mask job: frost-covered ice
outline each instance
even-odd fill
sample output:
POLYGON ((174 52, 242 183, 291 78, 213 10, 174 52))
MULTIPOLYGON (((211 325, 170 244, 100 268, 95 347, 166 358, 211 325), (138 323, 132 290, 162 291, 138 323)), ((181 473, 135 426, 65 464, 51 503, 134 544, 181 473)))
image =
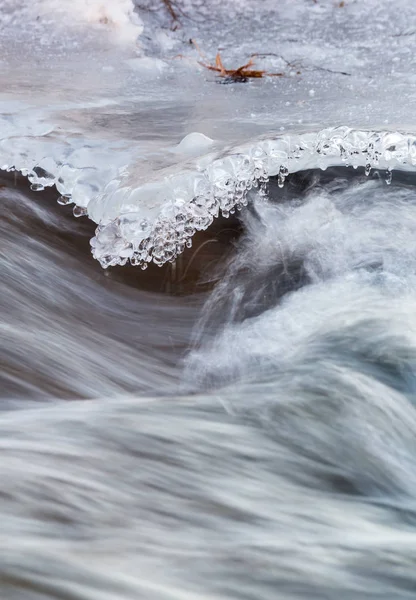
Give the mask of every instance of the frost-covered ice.
POLYGON ((278 176, 282 184, 288 172, 343 163, 386 170, 415 168, 416 160, 413 114, 416 102, 416 79, 411 71, 415 31, 408 25, 416 20, 416 6, 411 0, 354 2, 294 0, 254 2, 244 0, 222 3, 217 0, 178 2, 179 25, 173 32, 171 16, 157 0, 134 4, 133 0, 36 0, 5 1, 0 18, 2 53, 0 64, 0 168, 7 170, 16 169, 28 176, 35 190, 56 184, 62 203, 73 202, 75 216, 87 215, 99 226, 92 242, 93 254, 104 265, 162 263, 176 258, 198 229, 205 229, 220 212, 226 215, 249 202, 248 191, 256 185, 262 186, 269 176, 278 176), (191 38, 196 40, 209 61, 220 49, 225 66, 238 67, 255 53, 257 67, 285 75, 221 86, 215 74, 202 67, 191 38))
POLYGON ((144 269, 150 260, 160 265, 175 258, 192 243, 191 239, 196 231, 206 229, 220 213, 226 217, 247 205, 250 191, 254 188, 265 194, 264 186, 270 177, 277 176, 279 186, 283 187, 287 175, 300 170, 317 167, 324 168, 341 164, 364 167, 368 176, 373 168, 385 170, 386 182, 391 184, 392 168, 414 170, 416 166, 416 137, 398 133, 359 131, 341 127, 321 131, 317 134, 289 135, 261 141, 225 152, 221 158, 205 157, 195 162, 193 171, 177 172, 176 166, 156 182, 148 183, 138 188, 118 187, 114 194, 118 201, 110 201, 110 206, 117 206, 118 215, 106 224, 101 222, 92 241, 93 253, 103 266, 123 264, 129 259, 132 264, 140 264, 144 269))

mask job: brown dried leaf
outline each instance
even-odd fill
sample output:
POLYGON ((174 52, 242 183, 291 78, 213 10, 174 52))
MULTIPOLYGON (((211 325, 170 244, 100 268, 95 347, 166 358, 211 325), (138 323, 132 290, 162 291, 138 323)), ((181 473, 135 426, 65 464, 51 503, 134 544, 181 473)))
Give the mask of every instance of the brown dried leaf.
POLYGON ((261 78, 265 76, 284 76, 284 73, 269 73, 263 70, 250 69, 255 64, 252 56, 247 63, 235 69, 226 69, 223 64, 219 51, 216 56, 214 65, 209 63, 199 47, 195 40, 191 39, 190 43, 194 45, 199 54, 204 61, 197 61, 203 67, 218 73, 220 77, 225 77, 237 81, 244 81, 249 78, 261 78))

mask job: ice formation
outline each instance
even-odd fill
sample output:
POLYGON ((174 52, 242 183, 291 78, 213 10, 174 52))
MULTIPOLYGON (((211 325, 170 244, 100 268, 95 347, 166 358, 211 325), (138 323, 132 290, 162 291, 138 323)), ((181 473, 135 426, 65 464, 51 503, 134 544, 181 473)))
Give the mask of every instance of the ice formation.
POLYGON ((408 0, 398 0, 394 8, 387 0, 370 0, 365 3, 306 2, 302 0, 266 0, 260 5, 247 0, 178 2, 183 9, 180 26, 173 32, 171 17, 161 3, 127 0, 38 0, 34 2, 6 0, 0 20, 0 35, 5 49, 0 65, 0 169, 22 171, 36 191, 55 184, 62 204, 73 203, 75 216, 86 215, 98 225, 91 243, 94 257, 105 267, 131 262, 144 268, 152 261, 159 265, 175 259, 191 243, 194 232, 207 228, 220 213, 226 216, 246 205, 253 187, 263 193, 269 177, 277 177, 281 186, 289 173, 304 169, 346 164, 384 171, 388 182, 394 169, 415 169, 415 129, 409 121, 416 99, 416 81, 407 67, 412 51, 409 20, 416 17, 416 6, 408 0), (216 75, 197 64, 200 57, 188 40, 195 37, 211 61, 220 46, 225 64, 237 66, 255 52, 258 66, 285 76, 233 85, 217 85, 216 75))
POLYGON ((390 183, 393 169, 415 170, 416 166, 416 137, 404 135, 400 133, 356 131, 343 126, 308 134, 290 136, 280 136, 235 149, 203 166, 196 164, 194 172, 176 173, 165 178, 159 183, 133 190, 119 187, 115 192, 126 210, 108 224, 100 224, 92 241, 93 254, 104 267, 130 262, 143 268, 152 261, 159 265, 173 260, 188 246, 192 245, 192 237, 196 231, 206 229, 220 213, 226 217, 247 205, 250 189, 257 188, 261 194, 269 177, 277 176, 279 186, 283 187, 285 179, 289 173, 311 168, 324 168, 337 165, 364 167, 367 176, 373 168, 385 171, 386 182, 390 183), (155 196, 161 200, 159 210, 148 216, 139 207, 150 205, 155 196))

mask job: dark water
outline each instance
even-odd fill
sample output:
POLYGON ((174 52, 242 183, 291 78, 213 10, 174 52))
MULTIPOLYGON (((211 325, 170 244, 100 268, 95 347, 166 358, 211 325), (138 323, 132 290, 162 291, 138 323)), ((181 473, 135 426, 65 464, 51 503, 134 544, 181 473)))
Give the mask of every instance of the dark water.
POLYGON ((76 220, 54 203, 53 194, 36 195, 8 181, 1 189, 1 322, 0 505, 0 597, 13 600, 208 599, 308 599, 413 598, 416 593, 416 316, 416 189, 405 175, 388 186, 380 179, 334 170, 322 175, 312 171, 293 178, 282 192, 272 181, 270 203, 257 197, 241 217, 244 231, 240 236, 236 223, 222 224, 199 240, 173 273, 168 269, 102 271, 89 255, 88 242, 94 227, 85 220, 76 220))

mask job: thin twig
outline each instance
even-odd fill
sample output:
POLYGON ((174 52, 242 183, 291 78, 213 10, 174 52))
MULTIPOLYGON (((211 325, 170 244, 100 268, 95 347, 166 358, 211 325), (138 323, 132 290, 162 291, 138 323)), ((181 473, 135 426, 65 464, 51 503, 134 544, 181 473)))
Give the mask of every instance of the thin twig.
POLYGON ((305 66, 299 61, 289 61, 283 56, 279 54, 273 53, 256 53, 251 56, 262 58, 268 56, 274 56, 281 59, 285 62, 287 66, 294 69, 311 70, 319 70, 335 74, 340 74, 346 76, 351 76, 351 74, 347 72, 334 70, 327 68, 313 65, 309 66, 305 66))
POLYGON ((162 0, 163 3, 165 7, 174 21, 178 21, 178 16, 175 11, 172 4, 171 0, 162 0))

